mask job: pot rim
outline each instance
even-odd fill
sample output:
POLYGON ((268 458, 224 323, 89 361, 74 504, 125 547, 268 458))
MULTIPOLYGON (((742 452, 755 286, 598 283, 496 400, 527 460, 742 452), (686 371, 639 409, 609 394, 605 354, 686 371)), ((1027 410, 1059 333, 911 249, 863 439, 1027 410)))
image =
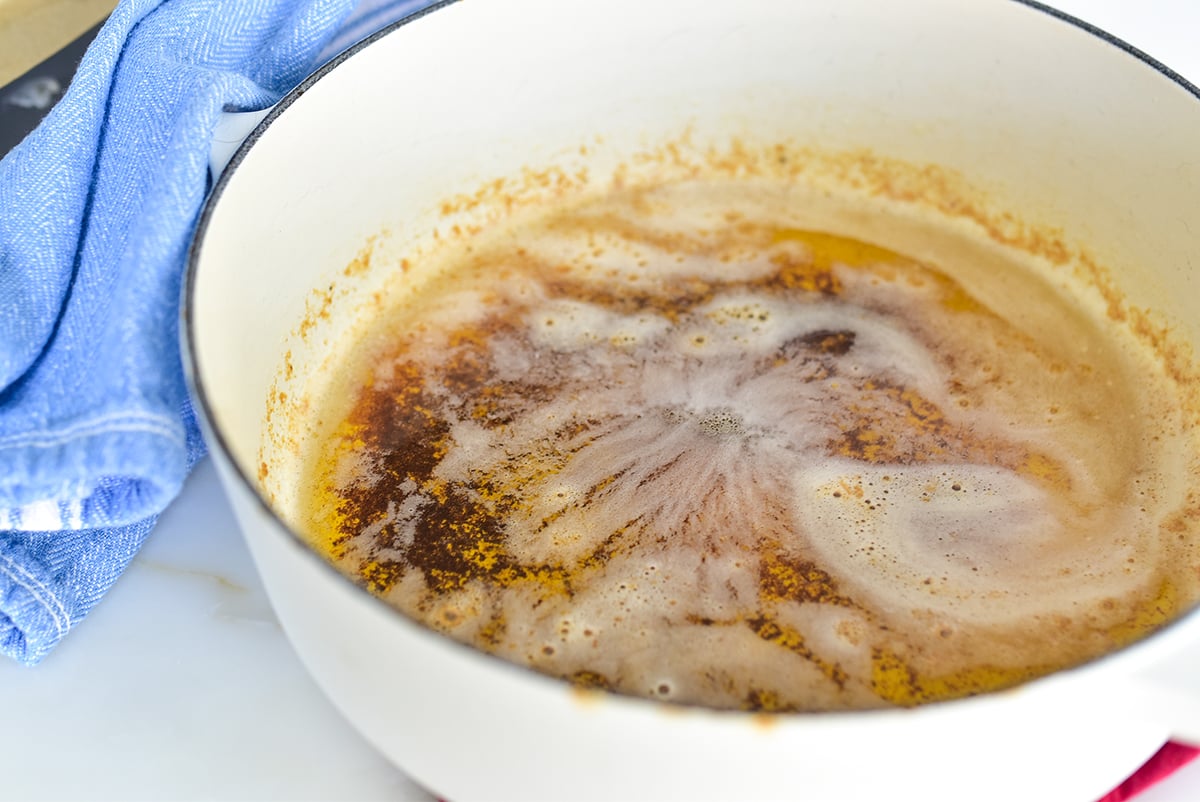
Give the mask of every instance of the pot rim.
MULTIPOLYGON (((305 555, 358 594, 385 608, 395 619, 476 656, 495 661, 499 665, 523 672, 565 689, 574 687, 566 680, 502 658, 451 638, 376 597, 338 570, 277 514, 233 455, 223 431, 217 426, 200 371, 195 329, 194 290, 206 233, 222 195, 242 162, 272 124, 316 84, 353 56, 418 19, 455 4, 460 0, 438 0, 395 21, 330 58, 274 104, 236 150, 210 190, 196 223, 187 253, 180 305, 180 347, 188 392, 210 448, 225 457, 238 482, 252 497, 259 508, 305 555)), ((846 721, 911 715, 926 709, 962 708, 990 703, 1009 693, 1052 685, 1069 675, 1092 674, 1116 662, 1129 662, 1137 654, 1143 659, 1137 665, 1160 658, 1169 633, 1191 628, 1200 631, 1200 603, 1146 636, 1080 664, 1070 666, 1007 689, 967 697, 923 703, 913 707, 889 707, 854 710, 766 714, 777 720, 834 719, 846 721)), ((1005 0, 1076 28, 1120 50, 1200 101, 1200 87, 1138 48, 1092 24, 1036 0, 1005 0)), ((667 708, 736 719, 760 719, 765 713, 723 709, 651 699, 617 692, 605 692, 608 697, 643 708, 667 708)))

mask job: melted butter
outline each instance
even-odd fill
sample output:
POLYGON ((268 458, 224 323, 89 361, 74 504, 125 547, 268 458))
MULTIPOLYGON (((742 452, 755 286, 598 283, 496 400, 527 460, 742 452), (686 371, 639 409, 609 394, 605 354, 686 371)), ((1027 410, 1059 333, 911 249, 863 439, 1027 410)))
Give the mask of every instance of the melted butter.
POLYGON ((919 260, 873 243, 889 240, 886 225, 863 239, 804 226, 805 211, 779 205, 778 188, 701 181, 612 194, 485 237, 420 293, 378 318, 372 335, 333 386, 347 411, 309 448, 305 524, 315 544, 353 578, 407 613, 467 643, 587 687, 717 707, 780 711, 910 705, 1000 689, 1095 656, 1150 632, 1197 599, 1194 521, 1177 512, 1187 503, 1178 483, 1165 482, 1151 504, 1133 488, 1158 476, 1195 475, 1197 448, 1169 382, 1124 333, 1078 306, 1022 260, 976 249, 949 230, 927 249, 944 261, 919 260))

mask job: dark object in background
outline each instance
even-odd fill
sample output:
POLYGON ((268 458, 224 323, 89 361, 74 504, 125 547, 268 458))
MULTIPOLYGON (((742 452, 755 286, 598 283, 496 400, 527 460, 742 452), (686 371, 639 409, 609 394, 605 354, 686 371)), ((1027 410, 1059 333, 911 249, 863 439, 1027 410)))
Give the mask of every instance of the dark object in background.
POLYGON ((42 62, 0 89, 0 157, 6 154, 31 132, 62 95, 71 80, 86 49, 103 25, 103 20, 42 62))

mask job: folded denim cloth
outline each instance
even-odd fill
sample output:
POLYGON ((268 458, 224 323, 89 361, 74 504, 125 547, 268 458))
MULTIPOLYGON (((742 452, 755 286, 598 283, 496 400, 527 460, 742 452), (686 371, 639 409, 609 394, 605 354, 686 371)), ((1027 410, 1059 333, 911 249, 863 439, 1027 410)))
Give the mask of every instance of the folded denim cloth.
POLYGON ((67 92, 38 128, 0 162, 0 652, 34 665, 91 609, 129 563, 159 514, 177 493, 204 449, 185 389, 177 340, 181 277, 189 238, 209 187, 208 160, 212 131, 223 111, 264 109, 342 46, 429 2, 413 0, 122 0, 87 51, 67 92))

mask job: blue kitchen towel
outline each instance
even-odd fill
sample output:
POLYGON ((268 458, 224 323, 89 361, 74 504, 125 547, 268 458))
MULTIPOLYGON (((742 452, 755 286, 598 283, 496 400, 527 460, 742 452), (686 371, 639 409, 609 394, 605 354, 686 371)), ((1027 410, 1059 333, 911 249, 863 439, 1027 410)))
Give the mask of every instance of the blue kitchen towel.
POLYGON ((0 651, 26 664, 36 664, 91 609, 129 563, 160 513, 178 492, 204 447, 187 397, 177 342, 180 287, 187 245, 209 186, 208 157, 213 129, 223 111, 267 108, 335 50, 428 2, 391 0, 122 0, 87 51, 67 92, 38 128, 0 162, 0 651))

